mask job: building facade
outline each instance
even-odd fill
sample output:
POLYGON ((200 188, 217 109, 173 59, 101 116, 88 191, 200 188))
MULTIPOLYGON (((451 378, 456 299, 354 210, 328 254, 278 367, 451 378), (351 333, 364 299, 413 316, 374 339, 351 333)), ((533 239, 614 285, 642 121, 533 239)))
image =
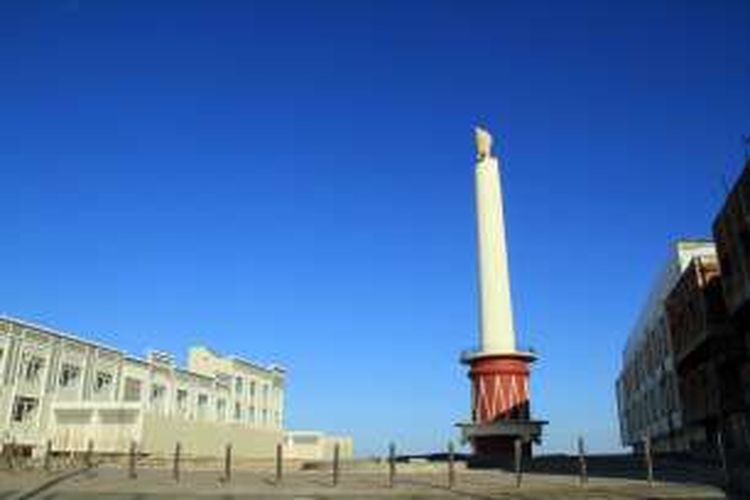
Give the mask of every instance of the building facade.
POLYGON ((723 370, 726 354, 731 351, 731 331, 721 286, 721 277, 717 256, 702 256, 693 259, 667 298, 666 305, 671 342, 682 407, 682 437, 690 451, 710 451, 715 443, 721 418, 721 408, 730 388, 723 370))
POLYGON ((713 222, 714 243, 678 243, 676 253, 652 292, 646 307, 628 340, 623 358, 623 368, 616 384, 622 443, 637 450, 644 436, 650 436, 657 450, 717 454, 721 445, 725 452, 746 456, 750 450, 750 287, 750 161, 748 161, 713 222), (664 428, 664 406, 670 416, 664 428))
POLYGON ((658 451, 683 451, 688 449, 688 442, 683 431, 684 424, 678 377, 666 305, 668 297, 694 259, 715 258, 715 248, 712 242, 685 240, 676 243, 671 250, 667 261, 652 288, 626 343, 622 358, 622 369, 616 383, 616 389, 621 439, 623 445, 632 447, 637 450, 641 448, 645 436, 649 436, 653 448, 658 451))
POLYGON ((98 452, 124 452, 134 440, 143 453, 167 453, 179 440, 188 455, 214 455, 220 453, 226 443, 233 443, 235 453, 246 456, 272 456, 276 445, 283 441, 284 397, 285 371, 276 365, 263 366, 235 357, 221 356, 204 347, 190 348, 187 368, 178 367, 171 356, 165 353, 153 352, 143 359, 131 356, 111 347, 81 339, 72 335, 14 318, 0 317, 0 434, 3 444, 13 443, 31 453, 38 453, 50 439, 55 450, 84 450, 92 440, 98 452))
POLYGON ((730 451, 747 454, 750 449, 750 245, 750 160, 747 160, 739 178, 728 195, 713 224, 713 229, 721 271, 722 290, 731 327, 730 335, 726 338, 722 356, 717 365, 722 378, 721 406, 717 424, 730 451))

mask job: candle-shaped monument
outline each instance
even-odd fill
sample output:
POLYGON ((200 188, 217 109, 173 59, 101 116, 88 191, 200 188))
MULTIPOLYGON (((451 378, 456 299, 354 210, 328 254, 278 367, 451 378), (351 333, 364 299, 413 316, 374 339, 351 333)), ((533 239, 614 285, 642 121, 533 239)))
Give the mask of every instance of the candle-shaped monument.
POLYGON ((536 358, 535 354, 516 350, 506 248, 503 206, 498 159, 492 155, 492 136, 483 128, 475 128, 477 154, 475 175, 480 314, 480 341, 478 350, 464 353, 460 360, 470 366, 472 422, 459 424, 464 441, 470 442, 474 451, 473 464, 488 464, 506 461, 514 456, 516 440, 520 440, 522 453, 529 458, 533 442, 539 442, 544 421, 531 420, 529 398, 529 366, 536 358))

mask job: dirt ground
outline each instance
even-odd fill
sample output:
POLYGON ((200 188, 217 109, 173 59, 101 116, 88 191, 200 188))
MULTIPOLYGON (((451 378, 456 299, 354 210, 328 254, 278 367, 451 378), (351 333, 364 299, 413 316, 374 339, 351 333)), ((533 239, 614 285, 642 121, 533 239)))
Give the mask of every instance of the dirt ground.
POLYGON ((449 488, 446 464, 398 464, 394 487, 389 487, 388 467, 384 463, 342 467, 338 486, 333 486, 331 470, 302 470, 290 467, 284 472, 281 482, 276 484, 274 464, 259 464, 233 471, 230 482, 223 480, 221 469, 187 468, 181 471, 180 480, 176 482, 169 467, 139 468, 136 480, 129 478, 127 469, 113 465, 103 465, 87 471, 63 470, 48 473, 38 470, 0 471, 0 499, 22 498, 66 499, 83 498, 99 498, 124 499, 220 497, 224 499, 239 498, 380 498, 384 497, 407 498, 467 498, 472 499, 533 498, 604 498, 623 499, 646 498, 725 498, 723 492, 715 487, 697 484, 656 482, 652 487, 644 480, 592 477, 585 487, 581 487, 577 477, 534 473, 523 475, 521 487, 517 487, 515 474, 496 470, 468 470, 461 464, 457 464, 454 488, 449 488))

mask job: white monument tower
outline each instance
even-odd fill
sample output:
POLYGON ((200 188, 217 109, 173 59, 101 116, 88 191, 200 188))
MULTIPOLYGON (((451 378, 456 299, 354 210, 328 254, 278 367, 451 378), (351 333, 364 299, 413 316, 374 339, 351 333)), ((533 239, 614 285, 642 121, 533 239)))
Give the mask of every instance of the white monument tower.
POLYGON ((475 168, 476 209, 479 282, 480 338, 478 350, 462 355, 462 362, 470 366, 469 375, 472 381, 472 423, 460 424, 464 440, 471 442, 474 449, 473 461, 482 463, 508 460, 515 452, 531 456, 531 442, 539 440, 544 422, 530 420, 529 389, 529 365, 537 358, 533 353, 516 350, 510 287, 499 160, 492 153, 492 136, 485 129, 477 127, 475 131, 477 154, 475 168))
POLYGON ((486 130, 478 127, 475 131, 477 147, 477 160, 475 172, 476 206, 480 300, 480 352, 487 354, 515 353, 515 336, 510 291, 503 204, 498 159, 491 154, 492 138, 486 130))

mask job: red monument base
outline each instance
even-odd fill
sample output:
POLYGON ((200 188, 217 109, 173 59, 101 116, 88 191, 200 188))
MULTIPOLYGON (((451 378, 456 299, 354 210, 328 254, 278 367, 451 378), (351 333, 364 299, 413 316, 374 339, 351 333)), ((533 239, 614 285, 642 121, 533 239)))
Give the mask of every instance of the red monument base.
POLYGON ((462 362, 470 366, 469 376, 472 382, 472 423, 458 425, 462 428, 463 440, 471 443, 474 453, 474 463, 498 463, 513 461, 518 446, 522 457, 530 458, 532 454, 532 443, 540 441, 542 426, 547 422, 530 420, 529 385, 529 366, 537 357, 532 353, 513 352, 509 353, 474 353, 462 356, 462 362))

